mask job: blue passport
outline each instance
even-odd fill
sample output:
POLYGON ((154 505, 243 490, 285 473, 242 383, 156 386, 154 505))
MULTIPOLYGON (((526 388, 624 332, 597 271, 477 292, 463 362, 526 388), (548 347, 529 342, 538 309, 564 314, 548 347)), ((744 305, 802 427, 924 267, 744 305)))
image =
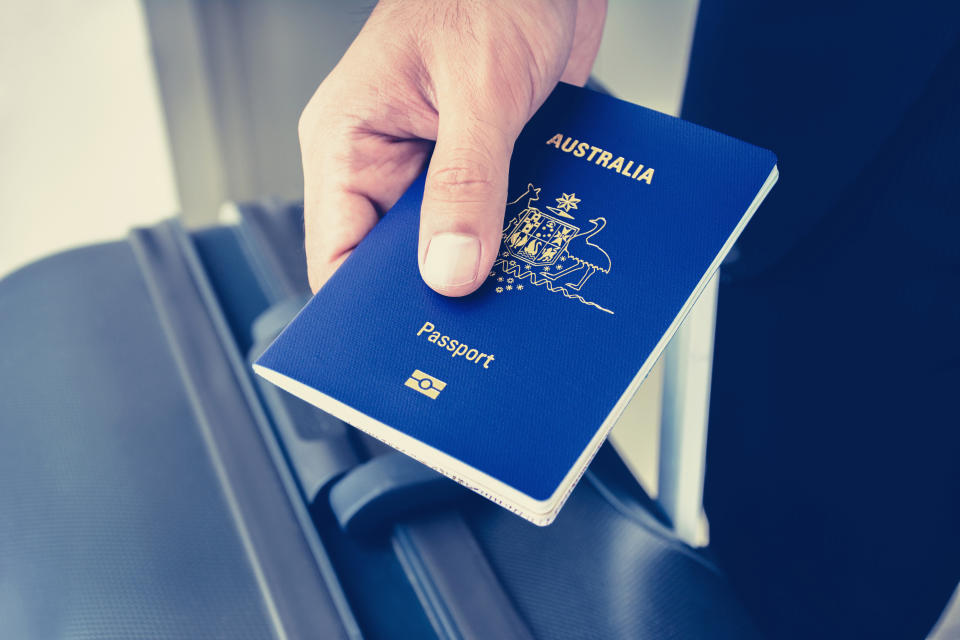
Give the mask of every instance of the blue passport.
POLYGON ((514 147, 500 253, 483 287, 466 298, 446 298, 426 287, 419 274, 417 258, 418 226, 424 181, 417 180, 253 366, 259 375, 540 526, 552 522, 571 490, 714 272, 777 179, 776 158, 771 152, 679 119, 585 89, 560 84, 528 123, 514 147))

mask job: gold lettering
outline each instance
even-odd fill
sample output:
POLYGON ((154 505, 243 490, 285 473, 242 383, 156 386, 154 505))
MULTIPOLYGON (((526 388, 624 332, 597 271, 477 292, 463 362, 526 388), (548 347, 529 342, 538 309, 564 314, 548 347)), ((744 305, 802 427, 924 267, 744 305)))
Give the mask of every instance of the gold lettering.
POLYGON ((451 358, 463 357, 468 361, 477 364, 484 363, 484 368, 488 369, 491 362, 495 359, 493 355, 482 352, 477 348, 469 346, 466 342, 454 339, 447 335, 441 335, 441 331, 435 330, 435 325, 430 322, 425 322, 416 333, 417 336, 425 335, 427 341, 450 352, 451 358))
MULTIPOLYGON (((623 156, 613 156, 612 152, 606 151, 601 148, 560 133, 556 133, 547 140, 546 144, 553 146, 559 150, 587 160, 626 177, 651 184, 654 173, 654 169, 627 159, 623 156)), ((522 229, 515 229, 508 239, 508 243, 515 248, 524 247, 530 239, 529 235, 539 223, 539 217, 532 213, 522 229)), ((425 331, 432 331, 432 324, 430 329, 422 329, 417 335, 425 331)), ((539 249, 539 244, 535 244, 530 250, 539 249)))

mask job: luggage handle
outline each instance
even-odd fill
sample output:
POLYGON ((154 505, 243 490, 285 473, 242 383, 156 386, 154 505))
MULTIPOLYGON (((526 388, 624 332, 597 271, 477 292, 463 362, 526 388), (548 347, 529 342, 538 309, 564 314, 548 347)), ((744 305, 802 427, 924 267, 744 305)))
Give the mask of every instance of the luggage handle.
MULTIPOLYGON (((472 532, 458 512, 448 506, 456 497, 446 494, 449 489, 470 496, 459 485, 357 431, 360 449, 374 454, 370 462, 346 473, 340 480, 330 479, 331 505, 341 527, 350 532, 370 532, 376 528, 392 528, 390 537, 394 550, 432 625, 441 638, 530 640, 532 635, 490 565, 472 532), (372 478, 379 478, 378 490, 367 492, 365 500, 356 489, 372 478), (401 515, 425 508, 433 513, 394 524, 401 515), (403 495, 404 510, 393 509, 389 502, 403 495), (426 489, 418 496, 417 487, 426 489)), ((297 255, 304 264, 295 264, 290 246, 302 246, 302 209, 298 206, 285 207, 249 205, 228 205, 227 209, 238 214, 244 246, 263 281, 263 291, 275 292, 270 298, 276 310, 264 312, 256 324, 261 334, 254 341, 261 342, 271 333, 280 331, 280 326, 268 326, 268 317, 279 318, 285 313, 292 319, 291 291, 300 296, 306 295, 305 256, 297 255)), ((283 442, 284 447, 301 445, 296 439, 283 442)), ((292 401, 307 405, 298 399, 288 396, 292 401)))
POLYGON ((355 536, 370 536, 391 526, 395 523, 414 514, 447 509, 459 502, 471 497, 467 490, 426 466, 396 451, 380 455, 356 467, 334 483, 330 491, 330 506, 341 528, 355 536))
POLYGON ((129 240, 187 391, 225 495, 247 549, 250 562, 258 576, 263 596, 282 634, 306 638, 320 627, 332 638, 358 638, 361 634, 329 559, 316 536, 310 517, 301 502, 275 442, 268 435, 270 428, 233 341, 233 337, 192 241, 177 221, 170 221, 151 228, 132 231, 129 240))

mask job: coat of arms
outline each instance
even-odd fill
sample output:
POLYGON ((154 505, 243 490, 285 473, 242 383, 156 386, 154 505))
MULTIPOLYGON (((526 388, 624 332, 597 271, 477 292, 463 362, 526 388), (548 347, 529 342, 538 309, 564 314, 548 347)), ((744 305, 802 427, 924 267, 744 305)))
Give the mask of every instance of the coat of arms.
POLYGON ((594 302, 585 299, 578 293, 595 273, 608 274, 612 266, 609 255, 591 240, 607 225, 604 217, 589 219, 590 228, 582 229, 570 211, 577 210, 580 202, 575 193, 565 193, 556 199, 557 207, 545 207, 546 212, 535 206, 541 189, 530 184, 525 193, 508 204, 508 215, 511 207, 524 207, 512 217, 504 230, 501 254, 489 276, 497 278, 496 292, 523 291, 523 279, 536 286, 543 286, 552 292, 557 292, 608 313, 614 313, 594 302), (503 271, 499 276, 496 271, 498 267, 503 271))

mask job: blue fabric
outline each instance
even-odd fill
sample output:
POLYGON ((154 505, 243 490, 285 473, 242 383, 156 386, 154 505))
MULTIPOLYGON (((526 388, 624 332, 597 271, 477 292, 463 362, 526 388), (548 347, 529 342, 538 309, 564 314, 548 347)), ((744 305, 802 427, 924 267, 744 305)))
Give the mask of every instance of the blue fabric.
POLYGON ((765 633, 778 638, 842 637, 920 638, 930 629, 960 577, 960 432, 955 398, 960 385, 960 227, 956 150, 960 144, 960 48, 960 6, 956 3, 784 3, 702 0, 683 116, 777 149, 783 177, 756 222, 742 235, 737 259, 725 265, 720 290, 705 498, 714 552, 765 633))

